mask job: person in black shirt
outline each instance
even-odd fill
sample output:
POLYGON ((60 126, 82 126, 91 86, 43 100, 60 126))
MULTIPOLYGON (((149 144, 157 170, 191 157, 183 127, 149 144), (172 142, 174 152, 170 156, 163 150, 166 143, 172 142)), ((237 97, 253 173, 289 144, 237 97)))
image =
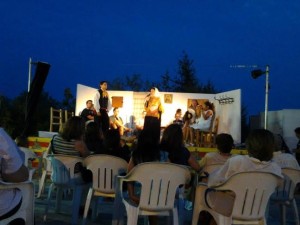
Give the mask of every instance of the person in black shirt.
POLYGON ((81 114, 80 115, 84 120, 85 122, 90 121, 94 121, 94 118, 97 114, 96 110, 94 109, 93 102, 92 100, 87 100, 86 103, 86 108, 82 110, 81 114))
POLYGON ((94 102, 96 111, 97 111, 97 115, 95 118, 95 122, 97 122, 101 128, 104 134, 109 128, 109 119, 108 112, 111 108, 111 103, 109 95, 107 91, 107 86, 108 86, 106 81, 101 81, 99 87, 99 89, 96 94, 94 98, 94 102))

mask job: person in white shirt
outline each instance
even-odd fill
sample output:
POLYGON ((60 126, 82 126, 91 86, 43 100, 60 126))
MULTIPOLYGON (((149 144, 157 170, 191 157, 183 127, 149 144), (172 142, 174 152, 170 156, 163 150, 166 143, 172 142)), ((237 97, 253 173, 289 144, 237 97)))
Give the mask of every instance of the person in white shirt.
POLYGON ((292 154, 286 153, 283 152, 283 149, 281 149, 282 144, 282 140, 280 136, 275 134, 274 133, 275 144, 276 144, 275 148, 275 152, 273 154, 273 158, 272 160, 276 163, 282 168, 287 168, 300 169, 298 162, 294 156, 292 154))
POLYGON ((218 151, 216 152, 212 152, 206 153, 204 157, 200 160, 200 166, 203 171, 208 172, 207 169, 210 165, 220 165, 220 166, 226 163, 227 160, 233 156, 236 156, 231 154, 231 150, 232 150, 234 144, 234 140, 230 134, 222 133, 217 135, 216 139, 216 143, 218 151))
MULTIPOLYGON (((16 144, 6 132, 3 128, 0 128, 0 179, 6 182, 15 182, 13 183, 22 182, 28 180, 29 174, 27 167, 24 166, 20 151, 16 144)), ((18 210, 21 205, 22 198, 22 194, 20 190, 16 189, 11 189, 9 190, 0 190, 0 220, 7 218, 13 215, 18 210)), ((17 219, 9 224, 25 224, 24 220, 17 219)))
MULTIPOLYGON (((281 169, 279 165, 272 161, 273 153, 275 147, 275 143, 273 134, 269 131, 264 129, 256 129, 251 132, 247 138, 246 142, 246 146, 249 155, 238 155, 227 160, 227 162, 219 169, 210 174, 208 178, 208 187, 213 187, 219 185, 223 183, 233 175, 240 172, 253 171, 260 171, 272 173, 281 177, 282 177, 281 169)), ((223 215, 227 216, 231 214, 234 201, 234 195, 230 192, 209 192, 208 196, 209 205, 217 212, 223 215)))

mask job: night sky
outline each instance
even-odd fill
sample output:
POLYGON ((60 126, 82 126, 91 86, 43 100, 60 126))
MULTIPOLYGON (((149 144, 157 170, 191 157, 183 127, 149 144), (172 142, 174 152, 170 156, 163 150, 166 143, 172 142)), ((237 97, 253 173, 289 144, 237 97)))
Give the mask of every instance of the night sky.
POLYGON ((28 62, 30 57, 35 61, 47 62, 52 65, 44 89, 55 99, 62 99, 64 89, 69 86, 75 96, 77 83, 97 88, 100 80, 108 80, 136 73, 151 81, 160 81, 160 77, 168 70, 171 76, 175 76, 178 69, 177 63, 185 51, 194 64, 199 81, 203 83, 212 82, 219 91, 242 89, 242 103, 247 107, 249 115, 264 112, 265 96, 265 75, 255 80, 251 78, 251 69, 265 69, 266 65, 270 65, 270 77, 269 110, 300 109, 299 92, 300 76, 300 0, 217 0, 213 1, 205 0, 170 0, 166 1, 134 0, 103 1, 99 0, 63 0, 59 1, 55 0, 1 0, 0 5, 0 95, 14 97, 27 89, 28 75, 28 62))

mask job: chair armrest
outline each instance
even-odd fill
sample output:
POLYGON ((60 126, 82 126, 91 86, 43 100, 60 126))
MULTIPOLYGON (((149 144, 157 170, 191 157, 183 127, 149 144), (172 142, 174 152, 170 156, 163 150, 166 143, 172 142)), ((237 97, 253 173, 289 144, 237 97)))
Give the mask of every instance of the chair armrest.
POLYGON ((29 181, 20 182, 16 183, 9 182, 5 182, 1 180, 0 181, 0 189, 8 189, 17 188, 21 189, 21 186, 29 184, 27 185, 33 185, 33 182, 29 181))

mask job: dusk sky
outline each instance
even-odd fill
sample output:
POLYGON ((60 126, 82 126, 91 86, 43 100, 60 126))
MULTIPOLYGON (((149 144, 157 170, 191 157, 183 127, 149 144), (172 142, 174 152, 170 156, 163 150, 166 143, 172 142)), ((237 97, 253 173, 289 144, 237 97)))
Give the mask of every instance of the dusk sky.
POLYGON ((178 69, 177 64, 184 50, 194 63, 198 80, 204 84, 210 80, 219 91, 242 89, 242 103, 247 107, 249 115, 256 114, 264 111, 265 97, 265 75, 255 80, 251 78, 251 69, 265 69, 266 65, 270 65, 270 77, 269 110, 300 109, 300 88, 300 1, 296 0, 178 0, 120 0, 116 1, 84 0, 0 0, 0 6, 0 95, 15 97, 28 88, 28 62, 30 57, 35 61, 47 62, 52 65, 44 88, 53 98, 62 99, 64 89, 69 87, 75 96, 77 83, 97 88, 100 80, 108 80, 136 73, 151 81, 160 81, 160 77, 168 70, 171 76, 175 76, 178 69))

